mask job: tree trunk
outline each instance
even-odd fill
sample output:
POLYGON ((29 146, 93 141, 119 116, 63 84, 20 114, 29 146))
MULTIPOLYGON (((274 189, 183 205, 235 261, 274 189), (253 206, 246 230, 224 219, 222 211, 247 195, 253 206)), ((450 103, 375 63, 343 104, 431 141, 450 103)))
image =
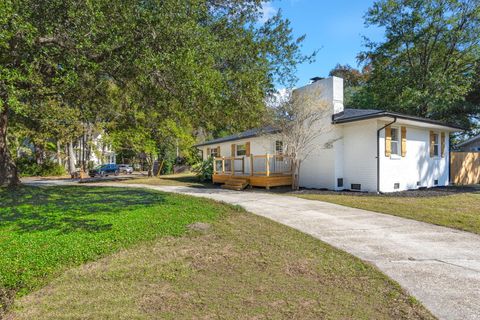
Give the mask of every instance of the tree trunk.
POLYGON ((43 148, 38 145, 34 143, 34 152, 35 160, 37 165, 42 165, 43 161, 43 148))
POLYGON ((61 146, 60 141, 57 140, 56 144, 57 146, 57 153, 56 151, 57 162, 59 166, 62 166, 62 157, 61 146))
POLYGON ((148 157, 147 155, 148 172, 148 177, 152 177, 153 175, 153 169, 154 163, 152 154, 151 153, 148 157))
POLYGON ((71 140, 68 144, 68 169, 70 174, 73 175, 76 170, 75 165, 76 162, 74 149, 73 147, 73 143, 71 140))
POLYGON ((7 145, 8 113, 9 109, 5 99, 3 99, 3 108, 0 114, 0 186, 14 186, 19 184, 19 180, 16 166, 10 156, 7 145))
POLYGON ((299 190, 299 183, 300 165, 300 161, 296 159, 293 159, 292 162, 292 190, 299 190))

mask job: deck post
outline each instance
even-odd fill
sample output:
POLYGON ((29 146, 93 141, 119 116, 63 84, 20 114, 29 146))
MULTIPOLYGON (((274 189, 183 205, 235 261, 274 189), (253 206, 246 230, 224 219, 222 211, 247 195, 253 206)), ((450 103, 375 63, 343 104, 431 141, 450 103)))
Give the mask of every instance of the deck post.
POLYGON ((245 173, 245 157, 242 157, 242 175, 246 174, 245 173))
POLYGON ((235 170, 235 165, 234 167, 235 163, 235 159, 233 156, 231 159, 231 174, 233 177, 235 170))
POLYGON ((253 154, 250 154, 250 176, 253 176, 253 169, 254 161, 253 154))
POLYGON ((222 174, 225 174, 225 157, 222 157, 222 174))
POLYGON ((266 155, 266 176, 268 177, 270 174, 269 156, 268 152, 266 155))
POLYGON ((216 163, 216 157, 213 157, 213 161, 214 159, 213 164, 213 174, 216 174, 216 165, 217 161, 216 163))

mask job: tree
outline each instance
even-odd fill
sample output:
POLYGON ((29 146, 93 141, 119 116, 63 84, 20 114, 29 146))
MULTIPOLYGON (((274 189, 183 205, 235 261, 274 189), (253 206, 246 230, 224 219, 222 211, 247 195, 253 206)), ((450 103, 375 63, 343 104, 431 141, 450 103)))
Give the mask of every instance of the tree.
POLYGON ((366 75, 357 69, 353 68, 348 64, 344 65, 338 64, 329 72, 329 76, 334 76, 338 77, 343 78, 344 82, 344 88, 357 87, 363 85, 366 79, 366 75))
MULTIPOLYGON (((111 21, 119 20, 118 10, 128 11, 128 6, 122 6, 120 2, 100 1, 93 3, 85 1, 8 0, 0 2, 0 59, 1 63, 0 82, 0 186, 18 184, 17 169, 9 153, 7 140, 9 121, 13 119, 28 118, 29 112, 40 106, 44 106, 47 100, 57 100, 61 105, 69 104, 73 109, 80 106, 70 103, 68 94, 79 87, 80 79, 94 75, 98 75, 99 65, 107 59, 111 63, 119 61, 114 58, 115 49, 120 48, 124 39, 108 28, 111 21)), ((90 87, 90 92, 96 94, 96 87, 90 87)), ((45 118, 49 115, 50 111, 46 111, 45 118)))
POLYGON ((276 128, 283 142, 286 156, 290 157, 292 162, 292 189, 299 190, 299 183, 301 164, 317 147, 318 138, 326 133, 330 130, 331 112, 322 98, 322 92, 319 86, 300 89, 292 92, 288 91, 282 96, 279 95, 271 101, 273 114, 271 125, 276 128))
POLYGON ((365 90, 365 86, 369 78, 370 72, 369 66, 365 66, 362 70, 355 69, 349 65, 344 65, 338 64, 330 71, 329 76, 336 76, 344 79, 344 102, 345 106, 355 108, 372 108, 373 102, 371 95, 365 90))
POLYGON ((464 0, 381 0, 375 2, 366 15, 366 23, 385 29, 385 40, 379 43, 367 40, 367 50, 359 55, 360 61, 368 63, 373 69, 365 88, 377 107, 465 125, 471 121, 472 114, 478 113, 478 106, 465 103, 465 98, 472 89, 475 77, 475 71, 479 56, 480 8, 478 1, 464 0))
POLYGON ((117 130, 132 133, 133 122, 129 122, 130 113, 134 112, 133 118, 146 119, 138 130, 138 136, 159 146, 176 141, 178 137, 202 129, 208 132, 219 130, 236 131, 256 123, 265 111, 264 98, 273 91, 274 83, 293 82, 295 65, 310 58, 299 53, 303 37, 293 38, 289 22, 278 14, 263 24, 258 24, 261 2, 248 0, 185 0, 112 1, 108 0, 88 1, 82 0, 7 0, 0 3, 0 60, 2 64, 0 75, 0 185, 13 184, 19 181, 7 147, 8 121, 22 121, 33 133, 42 130, 42 141, 49 138, 42 128, 42 120, 55 119, 55 106, 63 106, 73 111, 84 129, 80 132, 74 131, 88 140, 94 129, 117 130), (173 123, 186 130, 163 130, 162 125, 173 123), (32 117, 39 109, 43 107, 44 117, 32 117))

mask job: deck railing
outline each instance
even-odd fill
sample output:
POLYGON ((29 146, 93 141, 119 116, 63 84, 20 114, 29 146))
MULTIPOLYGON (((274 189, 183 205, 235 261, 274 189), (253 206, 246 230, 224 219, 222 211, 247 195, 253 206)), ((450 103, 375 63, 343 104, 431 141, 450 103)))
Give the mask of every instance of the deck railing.
POLYGON ((276 175, 288 175, 292 173, 292 161, 290 156, 266 154, 264 155, 253 155, 242 157, 214 157, 214 174, 231 175, 269 176, 276 175))

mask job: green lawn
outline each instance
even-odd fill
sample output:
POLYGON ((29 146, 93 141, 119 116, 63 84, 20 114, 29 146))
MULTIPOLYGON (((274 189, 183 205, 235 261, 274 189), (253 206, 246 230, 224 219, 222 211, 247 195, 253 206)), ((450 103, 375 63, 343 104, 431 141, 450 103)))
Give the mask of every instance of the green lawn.
POLYGON ((239 208, 203 199, 138 189, 95 187, 25 187, 15 190, 0 190, 0 293, 4 308, 9 301, 9 293, 18 293, 11 316, 18 319, 99 318, 123 319, 188 318, 234 318, 371 319, 432 319, 431 314, 407 294, 394 282, 370 265, 305 234, 263 218, 245 212, 239 208), (197 221, 208 222, 212 227, 205 232, 188 230, 187 225, 197 221))
POLYGON ((214 202, 188 197, 138 189, 89 187, 24 187, 14 190, 0 189, 0 279, 0 310, 5 307, 11 294, 23 295, 42 285, 66 268, 91 261, 139 242, 154 239, 159 236, 178 236, 184 233, 186 225, 196 221, 210 221, 219 217, 222 212, 228 211, 226 206, 214 202))
POLYGON ((394 215, 434 224, 458 229, 480 234, 480 192, 473 192, 471 193, 461 193, 452 195, 424 197, 401 197, 385 195, 354 195, 325 193, 313 194, 299 194, 295 196, 307 199, 324 201, 342 205, 394 215))

